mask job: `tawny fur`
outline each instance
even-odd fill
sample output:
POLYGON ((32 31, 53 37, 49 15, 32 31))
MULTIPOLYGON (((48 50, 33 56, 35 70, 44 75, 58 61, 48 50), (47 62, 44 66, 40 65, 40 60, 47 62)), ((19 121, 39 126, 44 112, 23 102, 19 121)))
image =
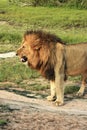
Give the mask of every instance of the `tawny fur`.
POLYGON ((41 74, 43 76, 47 79, 50 80, 51 88, 51 95, 46 99, 51 100, 57 99, 56 100, 56 104, 58 105, 62 105, 64 101, 64 87, 63 85, 64 81, 68 75, 74 76, 78 75, 82 75, 82 84, 80 89, 78 93, 76 94, 81 95, 85 94, 84 93, 85 86, 87 77, 87 43, 82 43, 74 45, 66 45, 61 39, 54 35, 41 31, 26 31, 24 35, 22 46, 17 50, 17 55, 18 55, 22 58, 23 56, 27 57, 28 61, 28 65, 32 68, 38 70, 41 74))

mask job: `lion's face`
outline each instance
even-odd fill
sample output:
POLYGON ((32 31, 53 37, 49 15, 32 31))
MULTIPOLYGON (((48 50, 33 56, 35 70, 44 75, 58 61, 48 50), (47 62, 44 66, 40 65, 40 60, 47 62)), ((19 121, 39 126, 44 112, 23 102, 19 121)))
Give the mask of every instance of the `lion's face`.
POLYGON ((33 35, 27 35, 29 36, 25 36, 23 40, 22 45, 17 51, 17 55, 20 57, 22 62, 28 62, 28 66, 29 65, 34 68, 35 68, 39 61, 39 46, 37 46, 39 43, 38 44, 39 40, 37 39, 38 38, 33 35))

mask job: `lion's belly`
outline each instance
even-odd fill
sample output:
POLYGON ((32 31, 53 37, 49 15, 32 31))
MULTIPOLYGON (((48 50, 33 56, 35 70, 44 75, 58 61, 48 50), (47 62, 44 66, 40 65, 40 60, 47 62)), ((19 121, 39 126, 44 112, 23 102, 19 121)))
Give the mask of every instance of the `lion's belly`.
POLYGON ((66 54, 66 74, 69 75, 73 76, 76 75, 82 74, 86 72, 87 72, 87 50, 83 49, 82 51, 80 47, 80 50, 78 46, 78 48, 74 48, 70 47, 72 48, 68 50, 66 54))
POLYGON ((72 76, 81 74, 85 73, 85 70, 87 73, 87 59, 82 62, 74 63, 75 64, 72 63, 71 65, 71 63, 67 65, 67 66, 66 69, 67 67, 66 71, 67 75, 71 75, 72 76))
POLYGON ((66 75, 73 76, 79 75, 83 73, 84 73, 84 71, 78 70, 72 70, 74 71, 71 70, 69 71, 68 72, 67 70, 66 75))

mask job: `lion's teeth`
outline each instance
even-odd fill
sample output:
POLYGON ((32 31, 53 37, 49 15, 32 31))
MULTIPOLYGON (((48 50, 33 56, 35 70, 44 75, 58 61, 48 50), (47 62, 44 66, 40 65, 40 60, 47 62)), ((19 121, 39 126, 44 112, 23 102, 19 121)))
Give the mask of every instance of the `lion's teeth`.
POLYGON ((21 58, 22 63, 23 62, 28 62, 23 58, 21 58))
POLYGON ((23 63, 25 61, 22 57, 21 60, 23 63))

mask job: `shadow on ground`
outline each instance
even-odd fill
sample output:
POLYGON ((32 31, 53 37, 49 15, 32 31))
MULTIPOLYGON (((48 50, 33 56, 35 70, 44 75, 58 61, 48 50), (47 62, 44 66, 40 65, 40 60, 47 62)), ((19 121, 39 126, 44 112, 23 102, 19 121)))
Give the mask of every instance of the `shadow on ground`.
MULTIPOLYGON (((25 96, 23 97, 38 99, 42 99, 46 98, 49 94, 47 91, 45 94, 45 91, 43 95, 43 91, 36 91, 32 92, 34 91, 25 90, 21 88, 5 87, 7 88, 0 88, 0 90, 5 90, 9 92, 14 93, 18 95, 25 96)), ((76 96, 76 94, 79 89, 79 85, 75 85, 74 87, 73 85, 69 87, 68 85, 68 87, 65 91, 65 96, 64 94, 65 101, 69 101, 75 99, 87 99, 87 89, 86 87, 84 95, 80 97, 76 96), (71 88, 72 86, 72 90, 71 88)))
POLYGON ((19 89, 21 88, 0 88, 0 90, 5 90, 9 92, 15 93, 15 94, 24 96, 30 98, 40 99, 47 98, 45 97, 49 94, 43 94, 41 93, 40 95, 40 92, 35 92, 19 89))

